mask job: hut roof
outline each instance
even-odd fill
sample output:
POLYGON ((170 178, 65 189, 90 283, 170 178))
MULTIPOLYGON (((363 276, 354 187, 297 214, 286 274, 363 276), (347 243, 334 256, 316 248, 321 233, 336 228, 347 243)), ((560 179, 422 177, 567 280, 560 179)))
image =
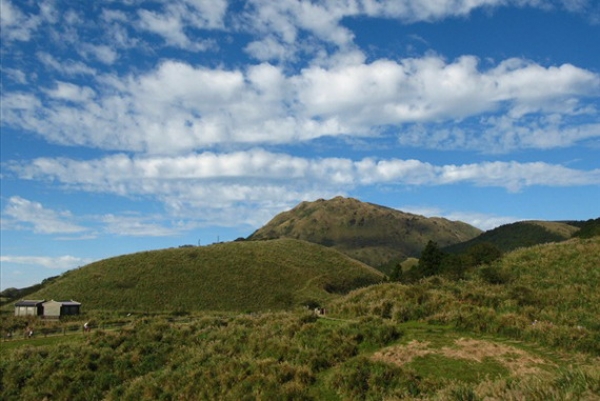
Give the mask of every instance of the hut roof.
POLYGON ((15 303, 15 306, 23 306, 25 307, 38 306, 41 304, 45 302, 45 300, 22 300, 15 303))
POLYGON ((46 303, 59 303, 63 305, 64 306, 78 306, 82 304, 73 300, 68 300, 58 301, 52 300, 50 301, 46 301, 46 303))
POLYGON ((81 305, 81 303, 71 300, 67 300, 69 301, 57 301, 63 304, 65 306, 77 306, 81 305))

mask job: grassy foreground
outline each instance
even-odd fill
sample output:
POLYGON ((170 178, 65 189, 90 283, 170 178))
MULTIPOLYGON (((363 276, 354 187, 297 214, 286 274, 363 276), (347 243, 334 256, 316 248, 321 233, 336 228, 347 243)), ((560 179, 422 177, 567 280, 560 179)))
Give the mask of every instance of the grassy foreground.
POLYGON ((600 392, 600 373, 592 357, 578 354, 561 354, 546 348, 499 338, 477 336, 448 327, 421 323, 396 324, 388 319, 369 317, 353 321, 319 318, 307 312, 282 312, 248 315, 226 316, 211 314, 194 316, 187 322, 174 322, 164 317, 136 319, 118 331, 95 330, 89 335, 79 334, 57 344, 33 345, 24 340, 10 351, 2 351, 0 365, 3 400, 176 400, 348 400, 415 399, 461 400, 472 399, 537 399, 541 400, 594 399, 600 392))
MULTIPOLYGON (((119 317, 119 328, 94 330, 89 336, 78 332, 52 344, 13 340, 10 347, 0 350, 0 383, 3 399, 10 400, 295 400, 600 400, 600 253, 600 237, 538 246, 512 252, 493 264, 470 271, 464 280, 454 281, 441 277, 432 277, 410 285, 395 283, 373 285, 330 300, 325 306, 327 313, 320 317, 303 308, 278 312, 236 313, 196 313, 119 317)), ((96 325, 115 317, 99 311, 93 317, 96 325)))

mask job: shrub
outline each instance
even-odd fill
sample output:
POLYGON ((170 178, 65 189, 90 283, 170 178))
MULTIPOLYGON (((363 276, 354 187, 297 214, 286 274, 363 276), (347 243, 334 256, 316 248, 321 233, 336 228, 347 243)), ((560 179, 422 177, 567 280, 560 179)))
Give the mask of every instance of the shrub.
POLYGON ((497 284, 495 285, 505 284, 509 283, 511 279, 510 275, 505 271, 503 271, 500 267, 493 265, 488 265, 490 266, 485 266, 479 269, 479 275, 481 279, 490 284, 497 284))

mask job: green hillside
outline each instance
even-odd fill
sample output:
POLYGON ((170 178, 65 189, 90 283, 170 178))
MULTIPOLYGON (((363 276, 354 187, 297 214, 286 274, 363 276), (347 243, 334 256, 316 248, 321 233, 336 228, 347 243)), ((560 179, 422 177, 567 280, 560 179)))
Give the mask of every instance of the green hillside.
POLYGON ((417 257, 430 239, 436 241, 441 247, 466 241, 480 234, 481 230, 462 222, 448 220, 441 218, 428 218, 365 202, 350 198, 337 197, 330 200, 318 200, 314 202, 303 202, 291 210, 279 214, 264 226, 249 236, 248 240, 258 240, 280 238, 296 238, 334 248, 356 259, 375 267, 394 266, 389 262, 397 262, 410 257, 417 257))
POLYGON ((481 234, 476 237, 464 242, 447 246, 441 245, 446 252, 455 253, 460 253, 477 244, 486 243, 492 244, 502 251, 505 252, 514 250, 518 248, 553 242, 559 242, 570 238, 580 229, 574 225, 562 222, 540 221, 522 221, 500 226, 481 234))
POLYGON ((574 234, 574 235, 580 238, 590 238, 596 236, 600 236, 600 217, 595 219, 590 219, 586 221, 581 222, 577 225, 581 229, 574 234))
POLYGON ((86 310, 154 311, 159 310, 206 310, 247 311, 288 309, 311 301, 319 303, 352 289, 382 281, 381 273, 332 249, 302 241, 286 239, 273 241, 224 243, 201 247, 188 247, 136 253, 103 260, 66 273, 38 292, 28 295, 32 299, 75 299, 83 304, 86 310))
POLYGON ((335 300, 329 307, 332 313, 349 318, 374 315, 391 319, 398 322, 421 320, 436 324, 449 324, 459 329, 471 332, 508 336, 520 340, 526 340, 600 356, 600 236, 589 239, 573 239, 559 243, 547 244, 524 248, 505 254, 503 258, 488 266, 483 266, 471 271, 464 280, 453 281, 442 277, 433 277, 412 285, 394 284, 380 285, 354 291, 345 297, 335 300))
MULTIPOLYGON (((200 312, 176 318, 172 314, 123 317, 115 329, 100 312, 91 319, 103 327, 95 326, 91 333, 77 333, 3 341, 0 350, 0 383, 3 399, 24 401, 45 399, 68 400, 302 400, 600 400, 600 236, 518 249, 488 266, 475 268, 463 279, 457 281, 434 276, 414 284, 387 283, 369 286, 326 301, 326 315, 316 315, 304 310, 251 313, 200 312)), ((82 323, 30 321, 21 324, 34 324, 37 333, 51 325, 80 328, 82 323)), ((243 243, 245 249, 258 259, 274 251, 255 247, 263 243, 243 243)), ((290 240, 273 242, 277 251, 305 250, 305 244, 298 247, 290 240)), ((308 244, 312 250, 328 261, 331 250, 308 244)), ((2 319, 2 333, 10 326, 6 323, 18 318, 2 319)), ((277 253, 287 263, 288 253, 277 253)))

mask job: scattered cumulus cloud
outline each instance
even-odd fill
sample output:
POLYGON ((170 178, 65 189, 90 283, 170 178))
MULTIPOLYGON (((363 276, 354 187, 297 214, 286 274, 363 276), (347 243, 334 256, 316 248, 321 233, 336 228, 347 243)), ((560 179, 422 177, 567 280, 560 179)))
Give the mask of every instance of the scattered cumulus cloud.
POLYGON ((8 199, 8 203, 3 212, 4 217, 9 217, 7 222, 4 218, 2 222, 10 227, 17 225, 17 227, 23 226, 30 227, 35 233, 46 234, 66 234, 79 233, 87 230, 86 228, 73 222, 73 217, 69 211, 60 212, 45 208, 41 203, 28 200, 17 196, 14 196, 8 199))
POLYGON ((36 55, 39 61, 48 68, 69 77, 73 77, 81 75, 88 75, 93 76, 98 73, 95 69, 80 61, 75 61, 71 59, 63 60, 59 60, 49 53, 40 51, 36 55))
POLYGON ((177 235, 197 227, 194 223, 189 221, 177 220, 168 217, 156 215, 144 215, 125 213, 118 215, 114 214, 74 216, 70 211, 57 211, 47 208, 42 203, 15 196, 8 199, 7 204, 2 212, 2 230, 27 230, 39 234, 52 235, 58 240, 71 240, 94 239, 101 235, 114 235, 128 237, 165 237, 177 235))
POLYGON ((51 256, 26 256, 4 255, 0 257, 0 262, 8 264, 40 266, 49 269, 67 270, 91 263, 94 261, 88 258, 82 258, 69 255, 59 256, 55 257, 51 256))
POLYGON ((165 225, 164 218, 159 216, 140 216, 120 215, 108 214, 101 217, 101 221, 104 225, 104 232, 108 234, 119 236, 144 237, 157 237, 172 236, 181 233, 184 229, 188 230, 194 227, 169 227, 165 225))
POLYGON ((195 36, 191 36, 188 31, 194 29, 224 29, 224 18, 228 3, 224 0, 206 0, 194 1, 186 0, 178 2, 165 2, 159 12, 146 9, 138 9, 138 28, 158 35, 164 39, 166 45, 192 51, 201 51, 206 50, 212 46, 211 41, 199 39, 195 36))
POLYGON ((421 186, 465 184, 486 187, 498 187, 517 192, 529 186, 563 186, 600 185, 600 170, 584 171, 542 162, 487 162, 457 165, 436 165, 418 160, 384 159, 367 158, 359 160, 340 158, 309 159, 255 149, 248 151, 218 154, 210 152, 172 157, 132 157, 122 154, 89 161, 65 159, 39 158, 25 164, 13 164, 8 167, 23 180, 53 180, 67 188, 85 191, 113 193, 119 195, 139 195, 155 197, 170 205, 194 204, 201 205, 232 205, 241 201, 258 204, 269 199, 279 199, 283 201, 304 200, 305 194, 318 193, 320 188, 327 187, 332 193, 345 192, 357 187, 384 184, 403 186, 421 186))
MULTIPOLYGON (((509 59, 488 70, 481 70, 476 57, 466 55, 450 63, 437 55, 396 61, 386 60, 329 67, 311 66, 294 75, 287 75, 283 68, 265 63, 232 70, 196 67, 184 62, 167 60, 151 71, 125 77, 105 76, 98 78, 96 88, 83 87, 64 81, 57 83, 57 88, 47 88, 36 94, 15 92, 3 94, 3 119, 6 124, 36 132, 55 143, 112 150, 154 153, 181 153, 223 145, 284 144, 309 141, 319 137, 352 136, 369 136, 393 127, 403 131, 399 138, 401 144, 415 144, 423 140, 433 140, 414 128, 472 118, 481 118, 489 127, 478 140, 476 132, 464 133, 471 148, 490 149, 489 138, 495 137, 496 148, 547 148, 577 142, 597 135, 597 123, 573 131, 556 124, 545 123, 548 133, 543 135, 535 125, 512 129, 524 118, 535 115, 544 120, 550 114, 566 118, 586 108, 586 98, 600 94, 600 75, 568 64, 555 67, 547 67, 517 59, 509 59), (566 140, 543 140, 558 132, 567 131, 566 140), (18 99, 29 96, 32 104, 24 109, 18 99), (78 100, 75 104, 53 101, 58 98, 78 100), (506 142, 516 135, 518 139, 511 144, 506 142), (501 117, 493 119, 499 111, 501 117), (566 103, 571 106, 558 108, 566 103)), ((70 73, 89 73, 74 63, 61 64, 48 54, 39 54, 40 58, 55 68, 70 73)), ((459 144, 460 130, 445 134, 459 144)), ((587 107, 587 114, 597 115, 597 110, 587 107)))
POLYGON ((3 41, 11 42, 14 41, 29 41, 33 33, 41 23, 41 16, 32 16, 22 12, 20 8, 16 6, 9 0, 3 0, 0 4, 0 14, 1 34, 3 41))

